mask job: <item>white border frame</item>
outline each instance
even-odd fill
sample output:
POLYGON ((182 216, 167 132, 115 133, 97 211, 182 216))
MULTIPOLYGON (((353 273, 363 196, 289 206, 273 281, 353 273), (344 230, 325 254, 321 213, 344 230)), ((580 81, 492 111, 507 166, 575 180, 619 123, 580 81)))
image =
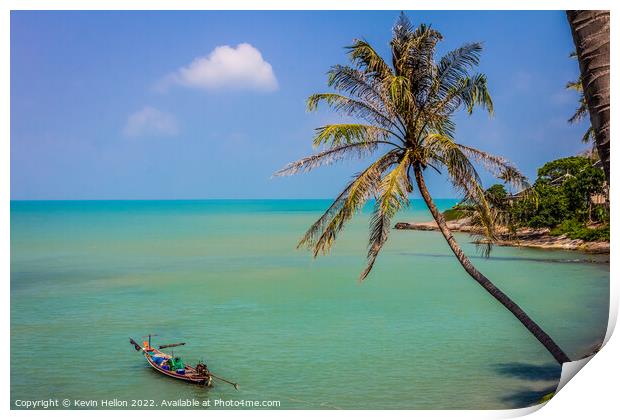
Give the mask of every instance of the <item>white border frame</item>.
MULTIPOLYGON (((0 69, 0 91, 5 92, 0 103, 0 124, 4 153, 0 153, 0 192, 4 198, 0 208, 0 231, 4 240, 0 260, 5 286, 2 298, 2 312, 4 337, 10 337, 10 242, 9 237, 10 199, 10 125, 10 10, 367 10, 530 10, 611 9, 612 27, 616 28, 614 2, 594 0, 586 1, 524 1, 458 0, 444 0, 441 4, 428 2, 395 0, 313 0, 302 0, 286 3, 275 0, 229 0, 225 2, 179 0, 175 1, 167 0, 88 0, 5 0, 0 3, 0 55, 3 59, 0 69)), ((545 409, 535 414, 536 418, 578 418, 592 415, 609 418, 607 414, 617 412, 616 392, 620 347, 617 339, 612 339, 575 380, 554 397, 545 409)), ((303 419, 318 415, 330 417, 388 416, 395 418, 409 418, 412 414, 426 418, 506 418, 524 415, 538 410, 539 407, 512 410, 430 411, 355 411, 333 412, 275 410, 271 411, 251 410, 245 413, 259 419, 274 418, 287 418, 292 415, 303 419)), ((611 294, 609 326, 605 341, 609 340, 615 326, 618 309, 618 285, 615 247, 611 246, 611 264, 610 289, 611 294)), ((80 418, 86 413, 78 411, 29 411, 11 410, 9 415, 19 418, 29 417, 80 418)), ((115 411, 114 416, 128 417, 145 416, 159 419, 181 414, 172 412, 151 410, 147 413, 128 411, 115 411)), ((181 415, 194 418, 210 415, 225 419, 240 416, 240 411, 221 411, 205 413, 194 409, 181 415)), ((10 411, 10 375, 4 375, 2 390, 5 396, 3 409, 10 411)), ((89 417, 106 418, 111 414, 106 410, 88 412, 89 417)), ((615 203, 620 197, 614 186, 611 190, 611 202, 615 203)), ((619 81, 612 70, 612 97, 619 81)), ((618 185, 619 177, 612 169, 612 185, 618 185)), ((615 29, 611 33, 613 45, 618 45, 615 29)), ((612 225, 618 226, 616 213, 612 210, 612 225)), ((612 49, 611 68, 616 68, 614 53, 612 49)), ((612 127, 616 126, 617 117, 612 111, 612 127)), ((612 243, 616 242, 614 229, 612 243)))

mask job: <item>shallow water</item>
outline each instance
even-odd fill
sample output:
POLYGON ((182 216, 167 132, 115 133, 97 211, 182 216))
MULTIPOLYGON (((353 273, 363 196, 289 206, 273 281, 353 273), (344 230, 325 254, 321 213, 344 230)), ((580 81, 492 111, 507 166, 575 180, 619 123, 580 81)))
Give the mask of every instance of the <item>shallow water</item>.
MULTIPOLYGON (((322 200, 270 200, 262 201, 155 201, 11 202, 11 403, 18 399, 130 399, 279 400, 282 408, 456 408, 493 409, 532 405, 558 382, 560 372, 551 356, 516 319, 463 272, 438 232, 394 231, 368 280, 360 285, 356 279, 364 265, 368 212, 357 217, 340 237, 331 255, 313 260, 307 251, 294 249, 298 238, 330 202, 322 200), (215 373, 240 383, 240 391, 219 382, 212 390, 177 382, 153 372, 128 342, 128 336, 139 338, 152 331, 160 343, 186 341, 190 344, 176 351, 189 363, 204 358, 215 373)), ((609 301, 609 267, 606 260, 573 252, 495 247, 489 259, 479 258, 467 235, 455 235, 478 268, 514 299, 573 357, 579 357, 605 335, 609 301)), ((413 201, 413 208, 399 215, 398 220, 430 220, 420 201, 413 201)), ((439 200, 442 209, 455 201, 439 200)))

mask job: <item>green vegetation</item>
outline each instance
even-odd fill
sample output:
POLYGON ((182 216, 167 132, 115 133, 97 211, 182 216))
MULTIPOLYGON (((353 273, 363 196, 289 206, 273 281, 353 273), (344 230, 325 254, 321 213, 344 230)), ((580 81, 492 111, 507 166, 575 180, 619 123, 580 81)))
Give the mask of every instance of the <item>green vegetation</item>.
POLYGON ((538 170, 538 177, 532 188, 532 197, 516 201, 513 210, 516 222, 520 225, 536 228, 545 227, 553 228, 568 220, 574 220, 582 225, 593 222, 608 222, 608 214, 603 206, 596 206, 592 200, 593 194, 604 194, 604 174, 601 169, 594 167, 593 162, 585 157, 568 157, 547 163, 538 170))
POLYGON ((466 209, 461 209, 456 206, 452 208, 447 210, 443 213, 445 220, 448 221, 457 220, 467 216, 467 214, 468 214, 466 209))
POLYGON ((550 231, 551 234, 556 236, 565 235, 572 239, 581 239, 585 241, 610 241, 610 232, 609 225, 606 225, 594 228, 588 228, 581 223, 573 219, 562 221, 562 223, 550 231))
MULTIPOLYGON (((548 162, 538 170, 538 177, 531 187, 514 196, 510 196, 502 185, 496 184, 487 189, 485 194, 495 216, 496 223, 507 227, 512 231, 521 228, 550 228, 552 235, 566 235, 572 239, 580 239, 588 241, 609 240, 609 214, 607 208, 603 203, 595 202, 594 197, 605 195, 605 180, 603 171, 595 166, 590 158, 574 156, 548 162)), ((446 212, 446 217, 451 220, 468 215, 475 214, 475 209, 464 201, 446 212)))

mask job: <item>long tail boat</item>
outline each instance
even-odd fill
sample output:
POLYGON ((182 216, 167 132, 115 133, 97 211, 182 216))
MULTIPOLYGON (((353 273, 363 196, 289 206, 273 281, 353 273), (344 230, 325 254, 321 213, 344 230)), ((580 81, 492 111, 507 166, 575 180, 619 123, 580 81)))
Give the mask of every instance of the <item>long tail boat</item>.
POLYGON ((196 384, 212 387, 214 378, 228 383, 238 389, 238 384, 219 377, 210 372, 205 362, 200 362, 194 366, 184 363, 181 358, 162 352, 161 349, 175 347, 185 345, 186 343, 179 343, 159 345, 157 349, 151 345, 151 335, 148 335, 148 341, 144 341, 142 346, 130 337, 129 340, 134 347, 136 351, 141 351, 144 355, 149 365, 158 372, 163 374, 169 377, 196 384))

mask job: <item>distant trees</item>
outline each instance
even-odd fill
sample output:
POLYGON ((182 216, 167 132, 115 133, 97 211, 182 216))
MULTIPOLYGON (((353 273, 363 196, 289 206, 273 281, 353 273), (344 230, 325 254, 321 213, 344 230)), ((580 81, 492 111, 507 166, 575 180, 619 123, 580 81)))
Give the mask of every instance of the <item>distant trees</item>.
POLYGON ((492 207, 496 209, 500 209, 505 210, 508 206, 508 199, 507 201, 508 194, 504 186, 500 184, 495 184, 488 188, 485 193, 487 200, 492 207))
POLYGON ((593 222, 606 222, 608 218, 607 212, 601 207, 598 212, 594 212, 593 197, 597 194, 603 194, 605 178, 602 170, 594 166, 591 159, 584 157, 577 156, 555 160, 547 163, 538 170, 538 177, 532 188, 532 193, 530 197, 515 201, 513 210, 514 218, 519 225, 531 227, 555 227, 570 219, 582 224, 593 222))
MULTIPOLYGON (((502 184, 494 184, 485 191, 486 199, 490 206, 490 212, 496 225, 507 228, 507 232, 514 234, 519 228, 551 228, 551 234, 558 235, 565 234, 573 239, 582 239, 588 241, 609 240, 609 212, 605 202, 606 186, 604 173, 589 157, 575 156, 555 160, 547 163, 538 169, 538 177, 531 187, 515 195, 508 194, 502 184)), ((479 214, 476 207, 465 200, 443 213, 448 221, 468 217, 473 225, 479 225, 479 214)))

